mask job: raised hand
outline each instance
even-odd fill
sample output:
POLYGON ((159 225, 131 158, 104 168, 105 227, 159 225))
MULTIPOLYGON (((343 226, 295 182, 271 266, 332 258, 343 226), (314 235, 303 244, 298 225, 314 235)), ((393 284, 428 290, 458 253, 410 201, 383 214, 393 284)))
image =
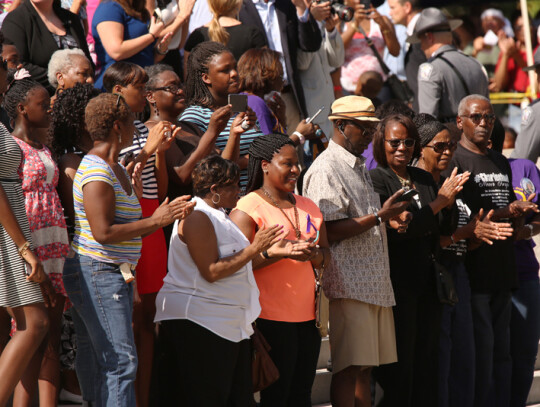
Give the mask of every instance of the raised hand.
POLYGON ((142 172, 143 168, 141 163, 139 162, 137 163, 136 163, 133 171, 131 175, 131 182, 133 190, 139 201, 142 199, 143 190, 142 177, 142 172))
POLYGON ((511 223, 495 222, 491 220, 495 210, 490 210, 484 217, 484 210, 482 208, 471 222, 474 227, 474 231, 473 231, 475 238, 491 245, 493 244, 493 240, 506 240, 507 238, 512 236, 513 230, 511 223))
POLYGON ((259 229, 255 235, 252 244, 257 252, 262 252, 268 249, 282 239, 283 231, 283 225, 276 225, 263 229, 259 229))
POLYGON ((409 201, 397 202, 395 201, 404 193, 404 189, 400 189, 386 200, 378 212, 378 216, 384 221, 386 221, 397 216, 405 210, 409 204, 409 201))
POLYGON ((233 121, 230 131, 232 135, 234 133, 237 134, 241 134, 254 127, 256 123, 257 119, 256 115, 252 109, 248 107, 246 112, 242 112, 237 115, 233 121))

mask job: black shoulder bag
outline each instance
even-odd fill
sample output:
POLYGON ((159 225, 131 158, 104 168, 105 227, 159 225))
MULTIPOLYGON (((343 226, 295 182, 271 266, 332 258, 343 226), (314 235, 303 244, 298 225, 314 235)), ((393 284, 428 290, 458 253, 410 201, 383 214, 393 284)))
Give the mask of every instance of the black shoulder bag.
POLYGON ((407 85, 400 80, 395 74, 391 72, 387 65, 384 62, 382 58, 375 47, 371 38, 367 36, 364 30, 358 25, 357 29, 365 38, 368 44, 378 61, 383 71, 388 77, 387 82, 393 93, 395 97, 402 101, 406 103, 412 103, 414 96, 412 92, 407 85))

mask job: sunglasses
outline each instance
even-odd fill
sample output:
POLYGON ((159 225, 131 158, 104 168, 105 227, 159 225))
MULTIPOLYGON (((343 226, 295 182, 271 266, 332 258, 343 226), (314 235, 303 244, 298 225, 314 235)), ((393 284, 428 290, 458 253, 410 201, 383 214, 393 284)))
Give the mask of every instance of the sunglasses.
POLYGON ((475 125, 479 125, 483 119, 487 123, 485 124, 491 125, 493 124, 496 118, 495 114, 486 114, 474 113, 476 114, 466 115, 462 115, 462 117, 468 117, 475 125))
POLYGON ((8 69, 8 60, 3 58, 1 58, 1 65, 3 69, 7 71, 8 69))
POLYGON ((153 88, 149 90, 154 91, 163 91, 168 92, 174 94, 176 94, 180 91, 178 90, 183 90, 183 86, 173 85, 169 85, 169 86, 153 88))
POLYGON ((397 149, 401 146, 399 145, 403 145, 407 148, 411 148, 415 146, 415 140, 413 139, 408 138, 406 139, 385 139, 385 140, 393 149, 397 149))
POLYGON ((428 145, 424 146, 427 147, 432 148, 435 152, 440 154, 447 150, 451 151, 451 152, 455 151, 457 147, 457 143, 452 141, 450 142, 437 142, 432 145, 428 145))

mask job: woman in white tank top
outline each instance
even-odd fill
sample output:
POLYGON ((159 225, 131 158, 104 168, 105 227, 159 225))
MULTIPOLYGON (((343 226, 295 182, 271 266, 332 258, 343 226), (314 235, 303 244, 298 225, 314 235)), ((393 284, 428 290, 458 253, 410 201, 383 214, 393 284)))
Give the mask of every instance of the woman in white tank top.
POLYGON ((176 400, 182 400, 182 404, 193 406, 216 406, 220 405, 247 406, 252 402, 250 337, 253 332, 251 324, 260 314, 259 293, 252 271, 251 261, 279 240, 282 233, 282 225, 276 225, 260 230, 251 244, 226 213, 224 208, 233 208, 236 204, 240 190, 239 185, 239 167, 235 164, 216 155, 202 160, 193 171, 193 187, 196 205, 193 214, 184 220, 175 223, 170 242, 168 264, 169 272, 156 299, 156 322, 161 322, 160 334, 172 348, 167 350, 174 358, 177 387, 174 391, 176 400))

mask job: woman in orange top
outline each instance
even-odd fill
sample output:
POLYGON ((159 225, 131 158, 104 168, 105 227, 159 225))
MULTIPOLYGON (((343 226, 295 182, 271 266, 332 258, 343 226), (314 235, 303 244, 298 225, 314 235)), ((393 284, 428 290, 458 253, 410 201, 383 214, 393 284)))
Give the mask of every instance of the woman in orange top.
POLYGON ((320 345, 320 336, 315 325, 315 286, 314 269, 321 269, 328 263, 330 255, 323 217, 318 207, 310 199, 292 194, 299 174, 298 157, 293 143, 286 135, 272 134, 256 138, 250 146, 249 155, 247 195, 239 201, 231 217, 251 242, 257 230, 277 223, 285 226, 285 238, 253 260, 253 268, 260 294, 261 314, 256 324, 272 348, 270 354, 280 373, 279 380, 261 392, 261 406, 311 406, 311 389, 315 375, 320 345))

